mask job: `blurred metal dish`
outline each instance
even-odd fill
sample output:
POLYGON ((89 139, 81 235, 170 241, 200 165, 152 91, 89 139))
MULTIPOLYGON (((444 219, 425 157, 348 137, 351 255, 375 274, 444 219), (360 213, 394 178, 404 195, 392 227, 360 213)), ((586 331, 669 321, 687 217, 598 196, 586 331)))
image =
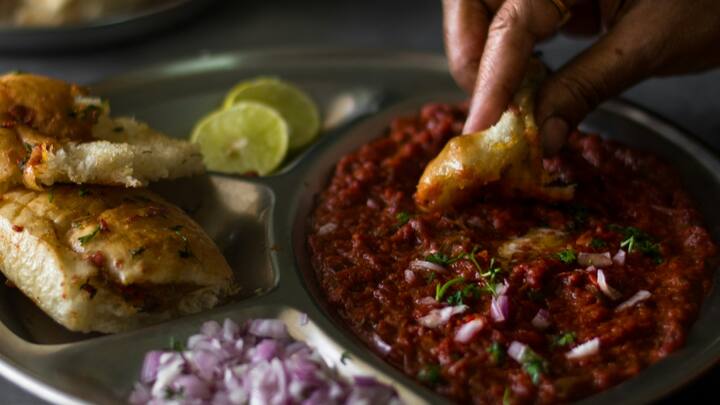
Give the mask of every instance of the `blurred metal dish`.
POLYGON ((136 12, 106 17, 97 20, 74 24, 48 27, 23 27, 0 25, 0 50, 5 51, 40 52, 54 52, 68 50, 78 50, 87 49, 131 39, 168 28, 187 18, 193 16, 196 12, 210 4, 214 0, 168 0, 158 4, 146 7, 136 12))
MULTIPOLYGON (((110 99, 116 114, 131 114, 172 135, 187 136, 196 120, 219 104, 225 92, 237 81, 262 74, 280 76, 307 90, 326 112, 341 99, 351 98, 346 118, 340 117, 318 140, 277 174, 259 179, 211 174, 207 176, 157 184, 153 188, 169 200, 187 209, 219 245, 244 289, 232 304, 127 333, 108 336, 71 334, 55 324, 17 291, 0 284, 0 374, 34 394, 54 403, 125 403, 148 350, 165 347, 171 335, 181 340, 196 332, 205 320, 277 317, 287 322, 291 335, 312 345, 343 374, 370 374, 395 386, 407 404, 443 404, 449 402, 386 363, 346 329, 326 303, 317 284, 306 246, 307 218, 313 206, 315 194, 325 187, 329 176, 340 157, 384 133, 391 117, 415 112, 424 102, 461 100, 463 96, 450 78, 444 58, 432 55, 370 52, 318 51, 260 52, 224 54, 176 62, 110 79, 94 86, 97 93, 110 99), (306 313, 310 323, 302 327, 297 319, 306 313), (339 361, 344 352, 350 355, 346 364, 339 361)), ((651 150, 676 167, 715 239, 720 239, 720 213, 715 206, 720 199, 720 159, 703 145, 678 128, 626 102, 617 100, 604 104, 587 118, 583 127, 640 148, 651 150)), ((581 402, 585 404, 641 404, 655 401, 692 380, 720 360, 720 292, 716 287, 705 301, 697 321, 692 326, 686 346, 627 381, 581 402)), ((720 272, 715 272, 714 283, 720 282, 720 272)))

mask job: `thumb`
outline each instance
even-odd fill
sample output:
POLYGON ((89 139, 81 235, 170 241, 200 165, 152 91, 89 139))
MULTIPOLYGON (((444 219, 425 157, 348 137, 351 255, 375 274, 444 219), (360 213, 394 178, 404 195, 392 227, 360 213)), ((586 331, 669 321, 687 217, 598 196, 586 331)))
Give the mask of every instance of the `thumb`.
POLYGON ((547 79, 538 92, 535 116, 539 126, 545 154, 550 155, 558 152, 564 143, 570 131, 576 127, 584 117, 600 103, 624 90, 653 73, 653 64, 645 57, 652 48, 646 41, 635 41, 636 35, 617 27, 592 46, 547 79), (645 42, 641 46, 637 42, 645 42))

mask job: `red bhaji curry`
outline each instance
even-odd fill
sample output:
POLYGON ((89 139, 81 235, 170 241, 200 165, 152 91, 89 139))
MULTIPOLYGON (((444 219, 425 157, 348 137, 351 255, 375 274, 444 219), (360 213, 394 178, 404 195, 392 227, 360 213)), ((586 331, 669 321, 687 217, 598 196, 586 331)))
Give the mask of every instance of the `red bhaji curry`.
POLYGON ((708 262, 715 253, 715 246, 673 170, 653 156, 593 135, 574 133, 561 155, 544 161, 545 168, 566 184, 578 184, 572 201, 552 203, 506 197, 489 186, 469 204, 450 212, 422 212, 413 201, 413 192, 423 169, 451 137, 460 133, 467 112, 464 106, 427 105, 417 117, 395 119, 388 134, 341 158, 327 188, 318 197, 308 241, 316 273, 326 297, 351 329, 387 361, 430 388, 460 403, 554 403, 580 399, 624 381, 683 345, 689 329, 711 285, 712 270, 708 262))

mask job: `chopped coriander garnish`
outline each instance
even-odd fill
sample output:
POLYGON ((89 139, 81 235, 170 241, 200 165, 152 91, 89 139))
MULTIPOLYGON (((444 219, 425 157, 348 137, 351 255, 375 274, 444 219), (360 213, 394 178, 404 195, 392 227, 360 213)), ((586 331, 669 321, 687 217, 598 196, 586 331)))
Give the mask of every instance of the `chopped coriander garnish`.
POLYGON ((436 301, 440 302, 447 291, 451 286, 464 281, 464 277, 458 277, 448 281, 443 284, 438 283, 436 286, 436 293, 435 297, 436 301))
POLYGON ((100 226, 97 226, 92 232, 86 235, 79 237, 78 240, 81 244, 81 245, 85 245, 86 244, 90 241, 98 234, 100 230, 100 226))
POLYGON ((425 275, 426 281, 427 283, 431 283, 435 280, 436 276, 437 276, 435 272, 429 272, 425 275))
POLYGON ((346 364, 346 361, 350 359, 350 356, 348 352, 347 351, 343 351, 340 358, 340 362, 344 365, 346 364))
POLYGON ((511 392, 510 388, 506 386, 504 392, 502 401, 503 403, 503 405, 510 405, 511 401, 511 392))
POLYGON ((601 239, 597 238, 592 238, 589 245, 592 248, 597 249, 601 249, 607 247, 607 242, 601 239))
POLYGON ((610 226, 611 230, 616 231, 623 234, 624 239, 620 244, 621 247, 626 249, 628 253, 635 251, 642 253, 651 258, 653 258, 656 263, 662 263, 662 258, 659 243, 653 241, 651 236, 643 231, 635 227, 623 227, 614 224, 610 226))
POLYGON ((449 304, 454 306, 463 304, 463 295, 462 291, 456 291, 455 293, 448 296, 447 301, 449 304))
MULTIPOLYGON (((494 283, 497 276, 502 272, 502 268, 498 266, 495 265, 495 259, 491 258, 489 266, 487 271, 483 273, 479 274, 484 278, 489 278, 490 283, 494 283)), ((474 255, 473 253, 473 257, 474 259, 474 255)))
POLYGON ((48 193, 48 201, 52 203, 54 199, 54 188, 51 188, 48 193))
POLYGON ((454 260, 446 255, 440 252, 436 252, 425 257, 425 260, 439 265, 446 266, 451 264, 454 263, 454 260))
POLYGON ((182 341, 181 341, 177 339, 173 336, 170 337, 169 345, 169 349, 173 351, 177 351, 180 352, 185 351, 185 346, 182 341))
POLYGON ((78 192, 79 196, 85 196, 90 194, 90 191, 83 187, 81 187, 78 192))
POLYGON ((495 340, 486 350, 490 355, 492 359, 494 364, 499 365, 503 361, 504 357, 504 352, 502 346, 495 340))
POLYGON ((408 223, 410 219, 410 214, 404 211, 403 211, 396 214, 396 219, 398 223, 398 226, 402 226, 408 223))
POLYGON ((552 346, 557 347, 561 347, 570 345, 574 343, 575 341, 576 336, 574 332, 566 332, 559 335, 554 338, 552 346))
MULTIPOLYGON (((478 250, 479 250, 479 246, 475 245, 471 251, 470 253, 464 252, 457 256, 456 261, 462 259, 468 260, 472 262, 474 266, 479 270, 477 271, 482 271, 481 267, 477 261, 476 257, 475 257, 478 250)), ((493 264, 493 262, 492 261, 491 264, 491 268, 493 264)))
POLYGON ((572 249, 567 249, 556 253, 556 257, 562 262, 566 264, 570 264, 574 263, 577 259, 577 257, 576 252, 572 249))
POLYGON ((439 365, 435 364, 431 364, 426 366, 421 369, 417 376, 420 381, 433 385, 437 383, 441 380, 441 370, 439 365))
POLYGON ((522 367, 525 372, 531 377, 532 382, 536 385, 539 383, 541 375, 546 372, 547 366, 545 360, 533 351, 528 347, 524 351, 521 360, 522 367))

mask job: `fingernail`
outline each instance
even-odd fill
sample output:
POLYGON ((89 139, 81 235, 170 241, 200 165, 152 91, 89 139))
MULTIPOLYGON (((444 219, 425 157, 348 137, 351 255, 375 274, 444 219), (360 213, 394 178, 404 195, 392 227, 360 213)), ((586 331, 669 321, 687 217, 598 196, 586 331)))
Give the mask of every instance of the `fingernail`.
POLYGON ((554 116, 548 118, 543 122, 540 133, 542 138, 543 150, 546 155, 554 155, 560 150, 567 138, 569 127, 566 121, 559 117, 554 116))

